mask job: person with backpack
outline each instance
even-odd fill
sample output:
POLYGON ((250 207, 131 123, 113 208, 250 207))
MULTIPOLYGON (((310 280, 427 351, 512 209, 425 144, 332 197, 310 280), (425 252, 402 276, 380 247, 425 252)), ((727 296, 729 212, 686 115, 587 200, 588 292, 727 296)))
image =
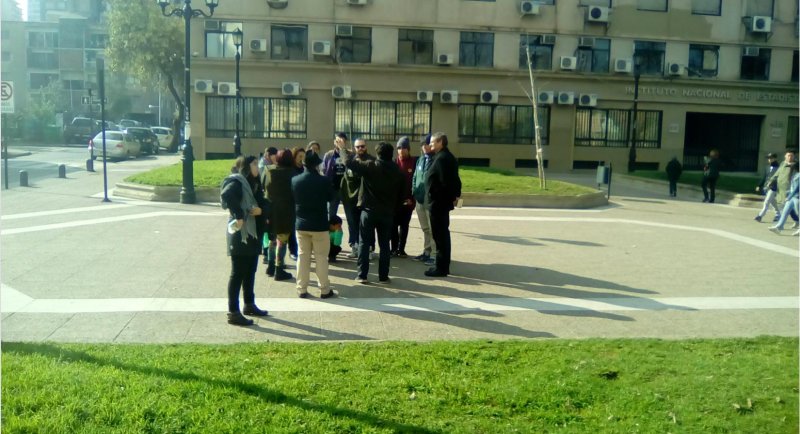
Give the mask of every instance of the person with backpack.
POLYGON ((227 320, 229 324, 241 326, 253 325, 253 321, 243 315, 263 317, 268 315, 267 311, 259 309, 255 302, 254 288, 264 222, 269 210, 260 185, 257 158, 253 156, 241 156, 237 159, 230 175, 224 179, 221 187, 220 202, 223 208, 229 211, 227 238, 227 253, 231 260, 231 272, 228 283, 228 309, 227 320), (240 312, 239 299, 240 290, 243 294, 244 309, 240 312))

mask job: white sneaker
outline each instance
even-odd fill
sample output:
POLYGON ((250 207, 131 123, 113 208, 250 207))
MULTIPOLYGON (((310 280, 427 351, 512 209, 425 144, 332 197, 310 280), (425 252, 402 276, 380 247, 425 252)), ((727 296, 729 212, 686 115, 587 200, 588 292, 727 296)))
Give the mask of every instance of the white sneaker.
POLYGON ((767 229, 774 233, 779 234, 781 234, 782 229, 781 229, 776 226, 772 226, 767 229))
POLYGON ((793 233, 792 236, 800 236, 800 229, 799 229, 793 233))
POLYGON ((375 252, 370 252, 369 260, 372 261, 373 261, 378 258, 378 254, 375 252))
POLYGON ((357 258, 358 256, 357 252, 354 250, 352 251, 346 255, 346 258, 353 259, 357 258))
POLYGON ((791 228, 792 229, 798 229, 800 226, 800 222, 795 222, 791 228))

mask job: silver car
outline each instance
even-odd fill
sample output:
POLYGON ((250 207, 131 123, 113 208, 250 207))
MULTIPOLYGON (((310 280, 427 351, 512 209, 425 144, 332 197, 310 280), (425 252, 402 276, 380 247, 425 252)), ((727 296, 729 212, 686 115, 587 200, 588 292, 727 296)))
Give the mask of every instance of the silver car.
MULTIPOLYGON (((105 131, 106 147, 106 157, 110 159, 124 160, 130 157, 138 157, 141 151, 140 142, 121 131, 105 131)), ((90 159, 95 160, 98 156, 102 158, 103 146, 103 138, 102 132, 97 134, 94 138, 89 141, 88 151, 90 159)))

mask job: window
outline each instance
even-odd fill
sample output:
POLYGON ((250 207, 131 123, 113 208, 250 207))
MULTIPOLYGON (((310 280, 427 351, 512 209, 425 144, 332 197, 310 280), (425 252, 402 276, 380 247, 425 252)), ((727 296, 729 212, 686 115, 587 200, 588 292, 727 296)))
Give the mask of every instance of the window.
POLYGON ((108 35, 104 34, 93 34, 89 36, 87 41, 86 48, 90 48, 101 49, 106 48, 108 40, 108 35))
POLYGON ((688 73, 689 77, 713 77, 717 76, 718 70, 718 66, 719 46, 690 44, 689 51, 689 56, 688 73))
POLYGON ((236 48, 233 42, 233 33, 237 28, 242 29, 242 22, 219 22, 219 30, 207 30, 205 34, 206 36, 206 57, 213 58, 234 58, 236 53, 236 48))
POLYGON ((404 136, 421 138, 430 132, 431 126, 431 102, 402 102, 380 101, 350 100, 337 100, 335 104, 335 131, 344 131, 353 139, 358 138, 369 140, 395 141, 404 136))
MULTIPOLYGON (((257 98, 242 98, 241 108, 243 129, 241 133, 244 138, 294 138, 303 139, 307 137, 307 101, 303 99, 257 98)), ((236 130, 235 121, 236 97, 206 97, 206 136, 228 138, 233 136, 236 130)))
POLYGON ((773 17, 773 12, 774 0, 747 0, 746 11, 746 16, 764 16, 773 17))
POLYGON ((793 55, 792 63, 791 82, 798 82, 798 63, 800 60, 798 57, 798 50, 794 50, 793 55))
POLYGON ((62 83, 64 89, 71 90, 80 90, 84 89, 84 81, 82 80, 63 80, 62 83))
POLYGON ((668 8, 668 0, 637 0, 637 10, 650 11, 666 12, 668 8))
POLYGON ((58 34, 54 32, 29 32, 29 48, 56 48, 59 46, 58 41, 58 34))
POLYGON ((46 69, 58 69, 59 65, 58 57, 56 53, 50 52, 29 52, 27 58, 28 66, 29 68, 46 69))
POLYGON ((769 76, 769 70, 771 54, 771 49, 752 47, 744 47, 741 62, 740 78, 744 80, 768 80, 769 76))
POLYGON ((611 7, 611 0, 580 0, 579 5, 582 6, 594 6, 611 7))
POLYGON ((494 34, 486 32, 461 32, 460 47, 460 58, 459 63, 462 66, 479 67, 493 67, 493 56, 494 34))
MULTIPOLYGON (((458 106, 459 114, 459 139, 461 143, 491 143, 514 144, 534 144, 535 140, 533 120, 533 108, 529 106, 466 104, 462 104, 458 106)), ((549 106, 539 106, 537 110, 539 118, 540 136, 542 145, 548 145, 550 110, 549 106)))
POLYGON ((797 116, 789 116, 787 128, 786 147, 790 149, 798 149, 798 145, 800 144, 800 138, 798 128, 800 122, 800 118, 797 116))
POLYGON ((399 29, 398 48, 398 64, 429 65, 433 64, 433 36, 434 32, 430 30, 404 29, 399 29))
POLYGON ((367 63, 371 62, 371 27, 360 27, 352 26, 352 36, 336 36, 335 44, 336 46, 336 59, 342 63, 367 63))
POLYGON ((634 66, 639 68, 639 72, 643 75, 662 75, 664 70, 665 47, 665 43, 661 42, 639 41, 635 41, 634 60, 634 66))
POLYGON ((303 25, 273 25, 271 28, 271 59, 278 60, 308 60, 307 48, 308 44, 307 39, 307 26, 303 25))
POLYGON ((520 40, 519 67, 527 70, 528 64, 527 58, 528 54, 526 48, 530 50, 530 59, 532 70, 552 70, 552 56, 553 46, 548 44, 542 44, 542 36, 534 35, 521 35, 520 40))
POLYGON ((610 55, 610 39, 593 38, 593 45, 590 47, 578 47, 575 54, 577 59, 577 70, 582 72, 609 73, 610 55))
POLYGON ((691 4, 692 10, 692 14, 701 15, 706 15, 721 16, 721 8, 722 0, 692 0, 691 4))
MULTIPOLYGON (((586 108, 580 108, 576 109, 575 146, 606 147, 628 147, 630 140, 630 127, 629 120, 633 113, 629 110, 586 108)), ((640 148, 660 148, 662 117, 662 111, 653 111, 637 110, 637 141, 636 146, 640 148)))
POLYGON ((59 78, 58 74, 40 73, 30 73, 30 89, 39 89, 48 85, 52 81, 57 81, 59 78))

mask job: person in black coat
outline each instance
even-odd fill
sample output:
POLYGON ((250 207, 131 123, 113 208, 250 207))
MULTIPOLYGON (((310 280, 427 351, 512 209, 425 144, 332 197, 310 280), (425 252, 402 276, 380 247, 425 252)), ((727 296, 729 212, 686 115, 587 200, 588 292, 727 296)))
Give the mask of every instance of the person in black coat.
POLYGON ((668 163, 666 167, 666 172, 668 177, 669 185, 669 193, 671 197, 676 197, 677 189, 677 183, 681 175, 682 171, 682 166, 676 157, 673 157, 668 163))
POLYGON ((277 152, 277 166, 268 169, 268 182, 265 187, 267 196, 271 204, 270 227, 275 239, 270 242, 268 253, 268 264, 266 272, 268 276, 274 276, 275 281, 290 280, 293 276, 285 270, 285 256, 291 233, 294 232, 295 206, 291 188, 291 180, 296 172, 291 151, 287 148, 277 152))
POLYGON ((255 303, 254 286, 259 254, 261 250, 261 239, 263 235, 264 222, 268 209, 268 204, 265 199, 260 185, 257 158, 252 156, 247 157, 241 156, 237 159, 231 175, 224 179, 221 190, 221 203, 230 211, 227 235, 227 250, 231 260, 231 272, 228 284, 228 323, 235 325, 246 326, 252 325, 253 321, 243 316, 239 308, 239 298, 240 288, 243 293, 244 305, 243 314, 253 316, 267 316, 268 312, 258 308, 255 303))
POLYGON ((720 167, 719 152, 715 149, 710 151, 709 156, 705 158, 705 163, 702 181, 701 182, 701 186, 704 196, 703 202, 714 203, 715 201, 715 187, 720 174, 720 167))
POLYGON ((451 251, 451 243, 449 227, 449 212, 453 210, 461 194, 461 182, 458 172, 458 162, 454 156, 449 150, 447 137, 444 133, 438 132, 431 136, 431 143, 435 153, 430 167, 425 175, 425 205, 429 211, 432 236, 437 247, 436 264, 425 272, 426 277, 445 277, 450 273, 451 251))

